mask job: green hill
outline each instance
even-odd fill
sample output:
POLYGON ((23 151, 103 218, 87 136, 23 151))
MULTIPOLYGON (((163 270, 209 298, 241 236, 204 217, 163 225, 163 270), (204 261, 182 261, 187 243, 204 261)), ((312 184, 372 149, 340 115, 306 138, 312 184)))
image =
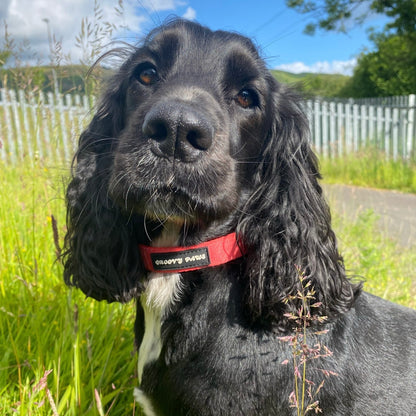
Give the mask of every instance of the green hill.
POLYGON ((78 93, 83 94, 87 92, 91 92, 98 77, 107 76, 111 70, 98 66, 89 75, 89 68, 82 65, 65 65, 54 68, 50 66, 44 66, 0 69, 0 88, 21 89, 27 90, 40 89, 46 92, 54 91, 54 84, 56 83, 60 92, 65 94, 70 93, 78 93))
MULTIPOLYGON (((0 69, 0 87, 16 89, 31 89, 36 88, 41 89, 46 92, 53 91, 54 79, 55 77, 59 90, 64 93, 85 93, 87 88, 91 92, 92 83, 87 87, 85 81, 88 68, 80 65, 69 65, 56 68, 48 66, 17 68, 0 69)), ((304 73, 298 74, 277 70, 271 70, 272 74, 279 82, 290 85, 302 95, 306 97, 312 97, 316 96, 329 97, 342 96, 342 89, 351 77, 334 74, 326 74, 304 73)), ((98 67, 98 71, 107 75, 111 71, 98 67)))
POLYGON ((313 97, 317 96, 324 97, 339 97, 343 96, 343 90, 350 77, 348 76, 337 74, 324 74, 308 73, 294 74, 289 72, 277 70, 271 70, 272 74, 279 82, 290 85, 305 97, 313 97))

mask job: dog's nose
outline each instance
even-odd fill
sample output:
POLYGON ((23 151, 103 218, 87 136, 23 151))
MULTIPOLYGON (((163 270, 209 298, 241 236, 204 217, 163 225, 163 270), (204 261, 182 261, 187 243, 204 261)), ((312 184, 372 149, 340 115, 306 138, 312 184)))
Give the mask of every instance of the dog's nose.
POLYGON ((151 139, 153 148, 155 152, 169 158, 175 158, 184 162, 191 162, 195 160, 199 157, 211 147, 214 135, 214 129, 207 117, 203 114, 201 110, 193 108, 190 103, 173 103, 162 103, 152 108, 148 113, 145 118, 142 129, 144 137, 151 139))

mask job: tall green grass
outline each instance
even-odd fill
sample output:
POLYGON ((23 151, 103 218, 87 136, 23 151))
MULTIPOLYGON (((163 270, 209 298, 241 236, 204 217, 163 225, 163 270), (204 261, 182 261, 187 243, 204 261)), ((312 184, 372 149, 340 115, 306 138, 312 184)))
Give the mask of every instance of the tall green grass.
MULTIPOLYGON (((68 172, 60 169, 51 169, 39 163, 30 166, 12 167, 0 164, 1 177, 0 188, 0 415, 105 415, 136 415, 141 414, 133 400, 132 391, 137 382, 135 375, 137 359, 133 344, 134 305, 107 304, 88 299, 78 290, 69 290, 62 281, 62 267, 56 260, 51 215, 57 219, 61 240, 65 230, 65 218, 63 192, 68 172)), ((376 231, 374 214, 366 213, 354 225, 336 216, 334 224, 339 236, 342 251, 351 273, 366 276, 366 289, 400 303, 415 307, 415 284, 416 256, 414 251, 403 249, 376 231)))
POLYGON ((60 170, 52 170, 39 165, 14 168, 1 165, 2 178, 0 185, 0 365, 0 415, 101 415, 111 408, 110 415, 140 414, 134 405, 132 393, 136 381, 134 377, 136 359, 133 342, 134 305, 106 304, 87 299, 77 290, 68 290, 62 282, 62 267, 56 259, 51 221, 52 213, 57 220, 61 237, 65 230, 64 223, 65 217, 63 195, 64 184, 61 177, 68 174, 60 170))
POLYGON ((333 158, 321 158, 321 168, 325 181, 329 183, 339 183, 371 187, 385 189, 392 189, 405 192, 416 193, 416 161, 405 161, 399 158, 395 162, 392 158, 387 159, 385 154, 381 151, 371 147, 363 148, 360 152, 348 154, 344 156, 333 158))
POLYGON ((377 217, 373 211, 367 210, 359 215, 357 220, 353 222, 334 213, 333 226, 338 238, 339 247, 344 259, 348 274, 353 278, 364 281, 364 289, 374 294, 400 304, 416 308, 416 252, 415 247, 404 248, 377 229, 377 217))

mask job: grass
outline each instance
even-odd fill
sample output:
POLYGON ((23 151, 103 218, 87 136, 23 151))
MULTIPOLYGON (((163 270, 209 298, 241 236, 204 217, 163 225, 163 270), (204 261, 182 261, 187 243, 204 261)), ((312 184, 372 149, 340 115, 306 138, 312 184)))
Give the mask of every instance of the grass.
POLYGON ((392 189, 405 192, 416 193, 416 161, 410 161, 405 162, 400 159, 395 161, 391 159, 387 160, 384 154, 380 151, 371 147, 362 149, 360 152, 351 154, 336 158, 321 158, 321 168, 325 181, 329 183, 339 183, 385 189, 392 189))
POLYGON ((133 403, 132 392, 136 382, 135 377, 136 357, 133 344, 134 305, 105 304, 87 299, 77 290, 68 290, 62 282, 62 267, 56 260, 51 223, 51 213, 57 220, 61 237, 64 232, 64 213, 62 170, 51 170, 38 164, 14 169, 7 166, 0 166, 2 177, 0 184, 0 259, 0 415, 100 415, 107 414, 99 408, 111 409, 111 415, 140 414, 133 403))
MULTIPOLYGON (((2 178, 0 185, 0 327, 0 416, 19 415, 140 415, 139 411, 133 400, 132 391, 137 382, 135 375, 137 359, 133 344, 134 305, 108 304, 87 299, 77 290, 69 290, 62 281, 62 266, 56 261, 51 221, 52 213, 57 220, 61 239, 65 231, 65 218, 63 193, 67 171, 60 169, 51 169, 39 162, 15 168, 0 164, 2 178)), ((416 286, 411 274, 416 268, 416 252, 399 247, 375 230, 375 215, 367 213, 354 224, 335 216, 335 226, 348 269, 353 273, 365 276, 367 290, 402 304, 415 307, 416 286)))
POLYGON ((364 281, 365 290, 379 296, 400 304, 416 308, 416 252, 414 247, 406 248, 400 246, 377 229, 376 223, 378 218, 372 211, 365 211, 359 215, 356 221, 352 222, 344 217, 333 215, 333 226, 338 238, 339 248, 344 258, 348 274, 364 281))

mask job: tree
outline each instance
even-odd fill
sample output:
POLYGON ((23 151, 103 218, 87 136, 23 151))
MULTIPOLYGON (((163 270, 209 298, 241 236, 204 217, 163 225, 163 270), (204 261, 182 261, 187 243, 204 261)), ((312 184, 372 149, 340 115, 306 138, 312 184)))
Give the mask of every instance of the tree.
POLYGON ((303 14, 309 14, 314 21, 306 26, 305 31, 312 35, 318 28, 330 31, 346 32, 355 24, 362 24, 367 18, 376 13, 384 14, 392 19, 386 26, 386 30, 400 35, 416 33, 416 0, 308 0, 285 0, 288 7, 292 8, 303 14))
POLYGON ((375 52, 362 53, 359 57, 353 76, 342 91, 342 95, 346 95, 354 97, 405 95, 416 92, 416 55, 414 51, 416 50, 416 35, 386 35, 378 34, 373 40, 376 46, 375 52))
POLYGON ((329 31, 346 32, 355 24, 362 24, 367 18, 375 13, 381 13, 391 18, 381 33, 371 32, 370 38, 374 44, 376 50, 361 53, 351 79, 342 91, 342 95, 348 95, 354 97, 385 96, 416 93, 416 0, 287 0, 287 5, 302 13, 310 15, 313 21, 305 27, 305 33, 314 34, 317 28, 329 31))

